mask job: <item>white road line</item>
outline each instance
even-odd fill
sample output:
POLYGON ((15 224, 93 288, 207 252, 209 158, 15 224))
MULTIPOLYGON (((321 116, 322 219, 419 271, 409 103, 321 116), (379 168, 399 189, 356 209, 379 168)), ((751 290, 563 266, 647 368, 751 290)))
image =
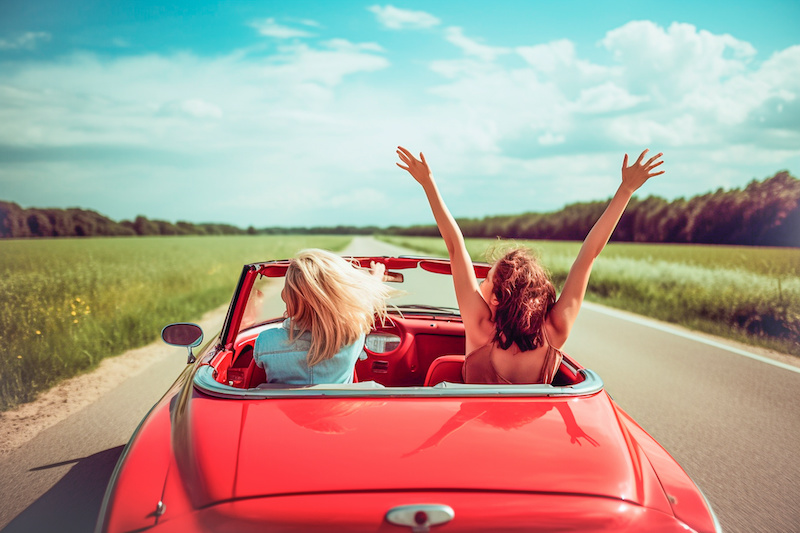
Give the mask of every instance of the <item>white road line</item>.
POLYGON ((751 352, 733 347, 692 333, 680 331, 671 326, 659 323, 644 317, 640 317, 621 312, 610 308, 589 302, 584 302, 583 306, 592 310, 655 329, 721 349, 762 362, 781 368, 795 372, 800 374, 800 368, 764 357, 751 352))

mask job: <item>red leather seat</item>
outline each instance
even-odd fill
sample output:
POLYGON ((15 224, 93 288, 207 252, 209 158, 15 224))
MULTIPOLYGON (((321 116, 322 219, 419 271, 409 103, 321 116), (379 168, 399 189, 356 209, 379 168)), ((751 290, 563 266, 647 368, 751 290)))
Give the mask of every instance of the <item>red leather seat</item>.
POLYGON ((251 379, 249 384, 249 388, 255 388, 260 384, 266 382, 266 375, 265 370, 257 365, 253 361, 252 366, 253 366, 251 379))
POLYGON ((455 383, 463 383, 462 370, 465 358, 465 355, 444 355, 435 359, 431 364, 429 368, 424 382, 424 386, 432 386, 445 381, 455 383))

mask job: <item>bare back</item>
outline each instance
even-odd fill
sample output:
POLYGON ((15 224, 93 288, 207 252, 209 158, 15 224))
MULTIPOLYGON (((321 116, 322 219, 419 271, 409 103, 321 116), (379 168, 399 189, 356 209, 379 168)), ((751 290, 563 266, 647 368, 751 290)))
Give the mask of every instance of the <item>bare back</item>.
POLYGON ((544 383, 548 384, 552 382, 563 357, 562 353, 548 342, 545 327, 545 343, 535 349, 523 352, 514 344, 505 350, 492 341, 468 353, 462 371, 465 383, 527 384, 544 383))

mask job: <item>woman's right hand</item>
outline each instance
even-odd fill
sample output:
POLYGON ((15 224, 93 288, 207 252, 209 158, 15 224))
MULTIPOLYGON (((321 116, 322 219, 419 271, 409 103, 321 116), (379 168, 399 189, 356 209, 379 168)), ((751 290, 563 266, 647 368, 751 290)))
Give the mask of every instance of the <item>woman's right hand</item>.
POLYGON ((396 163, 398 167, 407 171, 414 177, 414 179, 424 187, 433 181, 433 177, 424 156, 420 151, 420 159, 415 158, 410 151, 398 145, 397 153, 400 159, 405 164, 396 163))
POLYGON ((645 149, 640 155, 634 164, 628 167, 628 155, 625 154, 622 167, 622 187, 632 194, 639 188, 650 178, 664 173, 664 171, 653 172, 654 169, 663 163, 663 160, 658 160, 664 153, 659 153, 643 163, 642 160, 650 149, 645 149))
POLYGON ((397 153, 400 159, 396 166, 409 172, 422 187, 428 200, 438 228, 447 248, 455 291, 464 327, 467 353, 486 343, 486 330, 493 328, 491 320, 491 311, 482 297, 471 258, 466 248, 462 232, 446 206, 437 187, 432 174, 423 154, 417 159, 405 148, 398 146, 397 153))

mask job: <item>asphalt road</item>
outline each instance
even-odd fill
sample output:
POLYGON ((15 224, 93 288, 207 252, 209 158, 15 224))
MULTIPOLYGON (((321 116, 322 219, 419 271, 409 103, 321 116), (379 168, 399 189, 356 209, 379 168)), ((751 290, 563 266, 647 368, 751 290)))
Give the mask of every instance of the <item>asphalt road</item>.
MULTIPOLYGON (((709 498, 726 532, 800 532, 800 456, 800 372, 752 359, 720 346, 713 346, 681 330, 593 306, 584 307, 565 349, 583 365, 597 371, 615 400, 676 458, 709 498)), ((3 533, 32 532, 87 532, 93 529, 105 487, 123 447, 143 416, 173 381, 185 364, 185 352, 177 348, 174 358, 165 358, 99 398, 96 402, 50 428, 0 461, 0 527, 3 533)), ((355 240, 348 254, 391 254, 397 250, 367 238, 355 240)))
POLYGON ((800 532, 800 463, 798 456, 800 437, 800 375, 798 371, 775 366, 702 342, 703 337, 683 336, 681 331, 650 320, 629 320, 599 306, 585 306, 564 349, 583 365, 594 370, 603 378, 606 389, 619 404, 678 461, 708 497, 726 532, 800 532))

